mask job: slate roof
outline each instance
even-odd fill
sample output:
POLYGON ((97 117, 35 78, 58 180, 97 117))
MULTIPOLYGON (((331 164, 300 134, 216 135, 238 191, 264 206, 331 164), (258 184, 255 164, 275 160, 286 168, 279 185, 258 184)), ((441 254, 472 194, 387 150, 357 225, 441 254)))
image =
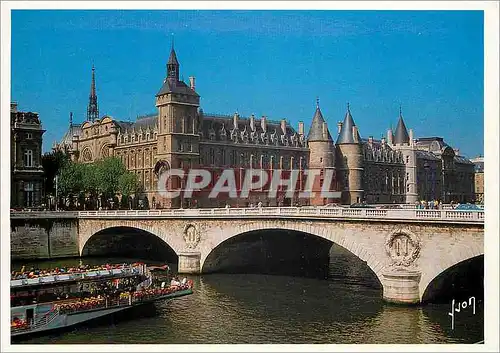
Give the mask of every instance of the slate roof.
MULTIPOLYGON (((352 132, 355 125, 354 121, 351 114, 349 106, 348 106, 344 121, 343 122, 336 144, 348 144, 357 143, 354 141, 354 137, 352 132)), ((357 132, 358 136, 357 137, 359 142, 361 142, 361 139, 359 135, 359 131, 357 132)))
POLYGON ((393 143, 398 144, 408 144, 410 141, 407 129, 403 120, 401 113, 400 112, 399 120, 394 134, 393 143))
POLYGON ((168 62, 166 64, 173 65, 171 64, 179 66, 179 62, 178 62, 174 48, 172 47, 168 62))
POLYGON ((317 141, 333 141, 328 128, 326 132, 326 137, 323 131, 323 126, 325 122, 320 109, 319 106, 317 106, 309 131, 307 138, 308 142, 317 141))
POLYGON ((170 78, 166 78, 162 86, 156 95, 157 96, 168 93, 173 93, 189 95, 194 96, 199 96, 195 91, 190 88, 187 84, 182 81, 177 81, 176 79, 170 78))

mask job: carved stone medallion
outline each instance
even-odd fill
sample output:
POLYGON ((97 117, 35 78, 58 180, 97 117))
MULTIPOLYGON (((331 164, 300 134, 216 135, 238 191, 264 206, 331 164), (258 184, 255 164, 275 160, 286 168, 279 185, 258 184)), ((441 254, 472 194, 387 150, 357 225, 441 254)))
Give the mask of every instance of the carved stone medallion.
POLYGON ((197 246, 200 240, 200 236, 199 231, 196 225, 194 224, 187 224, 184 229, 184 239, 188 248, 193 249, 197 246))
POLYGON ((386 239, 385 248, 388 255, 391 259, 393 263, 393 266, 409 266, 416 260, 419 255, 421 247, 420 241, 416 235, 406 230, 400 230, 400 229, 390 233, 386 239))

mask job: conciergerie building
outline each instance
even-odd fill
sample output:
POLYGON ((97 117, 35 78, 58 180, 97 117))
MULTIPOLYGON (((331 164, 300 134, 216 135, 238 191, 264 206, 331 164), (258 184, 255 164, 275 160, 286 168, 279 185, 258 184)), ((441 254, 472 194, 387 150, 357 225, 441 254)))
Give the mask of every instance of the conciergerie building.
MULTIPOLYGON (((273 120, 265 116, 218 115, 205 113, 200 106, 200 95, 196 92, 195 77, 189 77, 189 85, 180 80, 180 65, 173 47, 168 58, 166 77, 155 97, 157 113, 141 116, 134 122, 120 120, 107 115, 100 117, 95 85, 95 70, 93 66, 86 122, 73 124, 71 113, 69 128, 61 140, 53 148, 68 151, 73 161, 88 163, 110 156, 119 157, 129 170, 136 173, 144 191, 137 197, 146 198, 158 208, 197 207, 245 206, 262 202, 264 206, 321 205, 336 202, 347 204, 362 202, 373 203, 414 203, 420 200, 439 200, 443 202, 471 202, 474 196, 474 164, 444 142, 442 137, 415 138, 412 129, 407 129, 400 109, 396 130, 388 129, 381 139, 363 138, 348 105, 344 118, 334 127, 328 126, 322 114, 318 100, 306 133, 302 120, 295 129, 285 119, 273 120), (298 192, 306 181, 299 177, 297 192, 293 198, 287 198, 280 192, 276 198, 269 198, 267 192, 254 191, 245 200, 220 197, 211 200, 206 193, 197 193, 191 198, 166 199, 160 196, 158 190, 158 177, 167 169, 209 168, 215 182, 225 168, 240 170, 252 168, 274 171, 320 169, 312 191, 320 189, 327 170, 333 171, 334 177, 328 189, 340 191, 340 199, 322 198, 319 192, 312 198, 300 198, 298 192)), ((183 180, 177 187, 183 189, 183 180)))

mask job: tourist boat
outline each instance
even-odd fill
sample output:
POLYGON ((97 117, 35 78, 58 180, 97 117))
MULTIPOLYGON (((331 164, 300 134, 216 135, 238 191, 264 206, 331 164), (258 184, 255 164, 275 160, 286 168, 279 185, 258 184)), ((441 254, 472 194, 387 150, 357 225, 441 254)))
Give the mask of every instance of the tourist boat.
POLYGON ((52 271, 44 271, 38 275, 16 275, 11 281, 11 337, 21 336, 69 327, 145 304, 160 300, 171 299, 192 294, 192 281, 183 280, 182 283, 174 280, 166 286, 164 281, 161 286, 153 286, 154 276, 151 270, 145 264, 137 263, 128 265, 108 265, 95 269, 84 269, 78 268, 62 273, 58 270, 52 271))

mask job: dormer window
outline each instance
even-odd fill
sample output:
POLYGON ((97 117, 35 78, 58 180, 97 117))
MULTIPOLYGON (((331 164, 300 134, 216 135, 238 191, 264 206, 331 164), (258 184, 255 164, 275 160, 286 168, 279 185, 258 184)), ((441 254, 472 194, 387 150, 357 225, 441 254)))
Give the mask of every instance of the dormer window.
POLYGON ((30 132, 26 133, 26 139, 32 139, 32 134, 33 133, 30 132))

